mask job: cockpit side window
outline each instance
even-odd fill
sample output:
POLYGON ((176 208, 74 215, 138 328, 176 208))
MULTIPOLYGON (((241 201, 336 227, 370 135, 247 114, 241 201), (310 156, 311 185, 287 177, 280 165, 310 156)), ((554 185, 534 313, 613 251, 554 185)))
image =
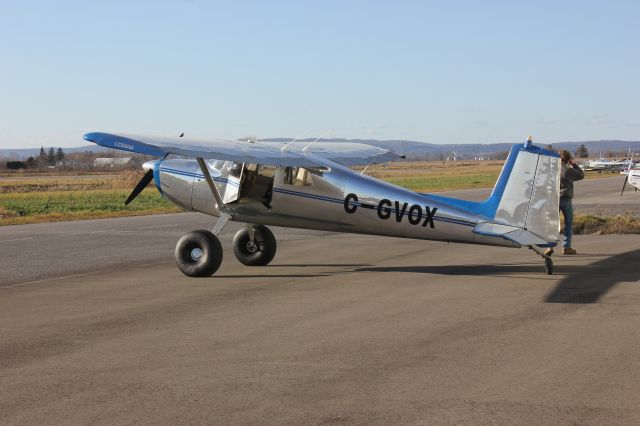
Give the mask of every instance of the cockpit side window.
POLYGON ((238 178, 241 176, 243 167, 243 163, 241 163, 229 162, 227 166, 229 171, 229 175, 238 178))

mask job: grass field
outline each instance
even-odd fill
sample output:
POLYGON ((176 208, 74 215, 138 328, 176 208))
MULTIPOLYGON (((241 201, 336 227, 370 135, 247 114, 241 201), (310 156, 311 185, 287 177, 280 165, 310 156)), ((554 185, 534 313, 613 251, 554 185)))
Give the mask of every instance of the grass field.
POLYGON ((436 192, 459 189, 490 187, 494 185, 502 167, 502 162, 497 161, 489 162, 457 162, 453 163, 431 162, 402 162, 390 163, 369 167, 366 171, 367 175, 419 192, 436 192))
POLYGON ((599 217, 588 215, 575 215, 573 229, 574 234, 640 234, 640 218, 629 216, 603 217, 599 217))
MULTIPOLYGON (((152 184, 128 206, 123 205, 131 190, 143 175, 143 171, 129 171, 121 173, 72 176, 22 175, 5 175, 0 178, 0 225, 31 223, 167 213, 173 213, 183 211, 161 196, 152 184)), ((419 192, 436 192, 460 189, 493 187, 503 165, 501 161, 444 163, 440 162, 398 162, 369 167, 366 171, 367 175, 419 192)), ((576 217, 575 226, 576 233, 609 233, 640 232, 640 222, 636 219, 623 217, 613 218, 599 218, 591 216, 576 217)), ((588 173, 586 178, 598 178, 612 176, 607 173, 588 173)))
POLYGON ((34 223, 46 221, 57 221, 127 216, 179 212, 183 210, 165 199, 153 188, 148 188, 136 198, 135 202, 125 207, 124 202, 129 194, 130 190, 113 189, 78 191, 27 192, 23 193, 0 194, 0 224, 4 225, 15 224, 34 223))
MULTIPOLYGON (((395 162, 369 167, 366 171, 367 175, 419 192, 437 192, 461 189, 484 188, 493 187, 503 166, 503 161, 462 162, 430 162, 395 162)), ((585 179, 593 179, 609 177, 615 175, 611 173, 592 173, 586 172, 585 179)))
POLYGON ((153 185, 144 190, 131 205, 125 206, 124 202, 143 173, 138 172, 126 172, 118 175, 100 175, 89 179, 66 176, 57 177, 47 176, 22 179, 18 177, 4 178, 0 180, 0 225, 113 217, 179 212, 183 210, 162 197, 153 185))

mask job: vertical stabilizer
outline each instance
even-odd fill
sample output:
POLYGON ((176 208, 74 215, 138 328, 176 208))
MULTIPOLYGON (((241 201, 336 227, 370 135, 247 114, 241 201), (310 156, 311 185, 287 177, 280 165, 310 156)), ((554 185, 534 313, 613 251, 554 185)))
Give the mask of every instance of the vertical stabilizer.
MULTIPOLYGON (((495 224, 506 225, 511 228, 518 228, 526 231, 549 243, 557 242, 560 227, 559 208, 560 173, 560 159, 557 153, 528 144, 514 146, 511 151, 492 194, 484 204, 484 212, 495 224)), ((476 231, 486 231, 489 226, 483 225, 476 231)))
POLYGON ((474 228, 473 232, 480 235, 501 237, 522 245, 552 246, 557 244, 560 226, 559 207, 560 175, 561 162, 558 153, 535 146, 529 140, 524 144, 513 145, 490 197, 482 202, 463 200, 431 194, 427 194, 433 199, 463 211, 478 218, 481 222, 474 228))

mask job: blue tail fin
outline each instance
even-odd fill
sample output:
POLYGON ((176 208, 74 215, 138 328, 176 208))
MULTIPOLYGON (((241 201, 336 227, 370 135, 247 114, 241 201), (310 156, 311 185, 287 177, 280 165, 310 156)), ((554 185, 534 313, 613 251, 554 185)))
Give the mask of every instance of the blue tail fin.
POLYGON ((522 145, 514 145, 511 150, 489 198, 482 202, 475 202, 438 196, 434 196, 442 202, 482 218, 487 222, 506 225, 527 230, 546 240, 556 239, 559 228, 559 177, 560 161, 557 153, 535 146, 528 141, 522 145))

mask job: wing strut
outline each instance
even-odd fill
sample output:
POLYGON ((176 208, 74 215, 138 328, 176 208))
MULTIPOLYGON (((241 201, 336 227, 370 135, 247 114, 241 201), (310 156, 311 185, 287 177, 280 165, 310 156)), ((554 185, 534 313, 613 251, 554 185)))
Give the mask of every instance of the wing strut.
POLYGON ((222 197, 209 172, 207 165, 202 157, 197 157, 197 161, 216 201, 217 207, 220 213, 220 215, 213 229, 212 233, 217 236, 221 232, 228 220, 232 217, 225 203, 223 202, 222 197))
POLYGON ((222 197, 209 172, 207 165, 202 157, 197 157, 197 161, 201 170, 202 170, 204 176, 216 201, 217 206, 218 210, 222 212, 226 212, 227 208, 225 203, 223 202, 222 197))

